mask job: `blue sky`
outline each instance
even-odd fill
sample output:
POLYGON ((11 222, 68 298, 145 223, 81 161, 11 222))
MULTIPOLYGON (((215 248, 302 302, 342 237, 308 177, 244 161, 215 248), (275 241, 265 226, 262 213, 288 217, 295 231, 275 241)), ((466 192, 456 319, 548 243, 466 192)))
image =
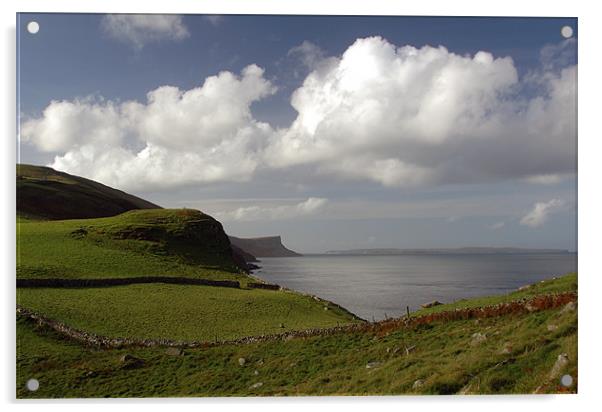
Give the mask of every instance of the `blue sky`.
POLYGON ((233 236, 282 235, 286 245, 304 252, 363 247, 449 247, 474 245, 576 248, 575 72, 577 27, 575 18, 478 18, 281 16, 175 16, 162 20, 121 20, 93 14, 22 14, 18 16, 21 162, 45 164, 132 192, 168 207, 196 207, 218 217, 233 236), (30 20, 38 21, 41 31, 30 35, 25 27, 30 20), (570 39, 560 35, 564 25, 574 29, 570 39), (146 98, 154 90, 154 103, 146 98), (383 112, 392 114, 378 121, 383 112))

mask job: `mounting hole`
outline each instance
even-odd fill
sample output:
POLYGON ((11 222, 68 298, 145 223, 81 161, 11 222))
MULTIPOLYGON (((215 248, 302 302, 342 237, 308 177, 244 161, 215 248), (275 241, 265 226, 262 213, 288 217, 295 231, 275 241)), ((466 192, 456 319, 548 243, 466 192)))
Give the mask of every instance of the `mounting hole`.
POLYGON ((572 37, 573 35, 573 30, 571 26, 563 26, 561 29, 561 35, 565 38, 567 39, 572 37))
POLYGON ((27 31, 31 34, 37 34, 40 28, 39 24, 35 21, 30 21, 27 25, 27 31))
POLYGON ((37 391, 39 387, 39 382, 37 379, 33 378, 31 379, 29 379, 26 384, 26 388, 30 391, 37 391))
POLYGON ((566 374, 562 376, 560 382, 564 387, 570 387, 573 383, 573 379, 571 375, 566 374))

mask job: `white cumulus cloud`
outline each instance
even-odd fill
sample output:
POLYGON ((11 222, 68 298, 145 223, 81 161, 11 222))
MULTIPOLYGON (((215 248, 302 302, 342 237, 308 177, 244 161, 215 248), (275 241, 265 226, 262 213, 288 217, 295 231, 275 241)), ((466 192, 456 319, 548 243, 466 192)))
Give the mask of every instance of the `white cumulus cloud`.
POLYGON ((298 59, 306 68, 311 69, 316 69, 319 64, 323 63, 326 57, 324 51, 320 47, 313 43, 308 41, 304 41, 300 44, 290 49, 287 54, 290 57, 294 57, 298 59))
POLYGON ((531 210, 524 216, 520 219, 520 224, 534 228, 542 225, 546 222, 550 215, 560 210, 565 206, 565 202, 560 199, 553 199, 547 202, 541 202, 535 203, 531 210))
POLYGON ((328 199, 322 198, 311 197, 306 200, 293 205, 283 205, 267 207, 256 206, 242 207, 230 211, 213 213, 217 218, 224 221, 248 221, 271 220, 277 220, 292 219, 301 217, 314 215, 321 211, 327 203, 328 199))
POLYGON ((166 40, 175 41, 181 40, 190 36, 189 32, 183 21, 182 17, 177 15, 141 14, 109 14, 102 17, 101 24, 104 31, 111 37, 117 40, 128 44, 139 50, 147 44, 166 40))
MULTIPOLYGON (((290 99, 297 116, 290 126, 275 130, 270 124, 254 119, 250 106, 277 91, 257 65, 247 66, 240 75, 225 71, 205 79, 203 85, 186 91, 169 85, 149 91, 146 101, 117 102, 91 98, 51 102, 40 116, 22 121, 21 140, 57 156, 50 166, 127 190, 143 190, 201 183, 250 180, 257 170, 293 179, 296 185, 322 177, 375 183, 390 187, 490 182, 516 179, 541 184, 553 184, 576 171, 576 65, 562 68, 543 64, 540 69, 520 79, 512 59, 481 51, 473 55, 458 55, 442 47, 397 47, 379 36, 356 40, 341 56, 326 57, 315 45, 305 42, 291 52, 306 58, 311 71, 290 99)), ((572 46, 564 43, 563 50, 572 46)))
POLYGON ((372 180, 387 186, 417 185, 427 183, 451 183, 519 178, 574 172, 576 67, 572 66, 562 70, 534 74, 521 82, 511 57, 497 58, 483 50, 472 56, 455 54, 442 47, 397 47, 379 36, 356 40, 340 58, 327 58, 322 65, 311 62, 315 68, 291 97, 291 104, 299 113, 291 127, 274 136, 266 156, 266 162, 275 168, 301 164, 315 164, 318 171, 352 179, 372 180), (526 98, 519 92, 526 84, 538 91, 535 97, 526 98))
POLYGON ((40 118, 30 119, 24 122, 21 129, 21 140, 34 144, 41 151, 59 152, 50 167, 83 176, 124 189, 137 190, 178 186, 194 183, 248 180, 258 166, 264 145, 272 130, 268 124, 256 121, 251 115, 250 106, 253 102, 275 92, 275 87, 263 77, 263 70, 256 65, 245 67, 240 77, 227 71, 207 78, 202 86, 187 91, 165 85, 148 93, 146 102, 129 101, 122 103, 90 99, 51 102, 40 118))

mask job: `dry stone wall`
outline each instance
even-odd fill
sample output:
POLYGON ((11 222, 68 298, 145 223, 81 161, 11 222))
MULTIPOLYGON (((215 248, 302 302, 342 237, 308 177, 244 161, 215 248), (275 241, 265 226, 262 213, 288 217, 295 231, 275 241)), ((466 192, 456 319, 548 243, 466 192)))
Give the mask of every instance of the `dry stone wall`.
POLYGON ((157 276, 149 276, 145 277, 119 278, 91 279, 62 279, 56 278, 34 279, 17 279, 17 287, 30 288, 42 288, 46 287, 67 288, 106 287, 150 283, 162 283, 188 285, 217 286, 221 287, 240 288, 240 284, 238 281, 224 280, 217 280, 199 279, 179 277, 157 276))
POLYGON ((230 340, 218 341, 191 341, 187 342, 164 339, 142 339, 105 337, 73 328, 63 323, 46 317, 36 312, 18 305, 16 309, 18 315, 28 318, 41 326, 47 327, 62 335, 86 345, 107 348, 140 347, 154 347, 159 346, 192 348, 209 347, 227 344, 246 344, 269 341, 285 340, 318 336, 328 336, 342 333, 359 332, 369 332, 382 334, 401 328, 409 328, 428 323, 496 317, 505 315, 522 314, 574 304, 577 300, 577 295, 574 291, 566 293, 543 295, 521 300, 483 307, 451 310, 419 316, 404 317, 371 323, 362 323, 326 328, 318 328, 274 334, 253 336, 230 340))

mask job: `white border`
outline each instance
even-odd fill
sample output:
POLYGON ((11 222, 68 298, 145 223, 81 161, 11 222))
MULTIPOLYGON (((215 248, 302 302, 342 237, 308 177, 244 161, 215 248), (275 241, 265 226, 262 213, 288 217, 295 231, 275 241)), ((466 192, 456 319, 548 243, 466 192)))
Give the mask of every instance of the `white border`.
POLYGON ((111 408, 128 409, 135 403, 148 411, 164 411, 168 403, 176 403, 178 408, 243 410, 278 410, 337 409, 341 407, 353 411, 373 406, 383 410, 442 409, 453 411, 487 410, 491 411, 527 408, 531 410, 566 411, 570 408, 588 409, 595 404, 600 384, 600 322, 598 318, 602 271, 597 259, 602 231, 600 223, 600 171, 598 166, 600 153, 600 130, 595 121, 600 115, 600 86, 599 75, 602 71, 600 54, 601 24, 593 2, 504 0, 493 2, 467 0, 413 1, 391 0, 204 0, 149 1, 139 2, 126 0, 4 0, 0 2, 3 39, 1 61, 3 97, 0 101, 0 112, 3 128, 2 172, 3 194, 1 209, 3 235, 1 239, 4 284, 2 310, 4 316, 2 345, 5 367, 0 375, 3 401, 10 407, 43 408, 47 411, 75 409, 105 410, 109 403, 111 408), (579 17, 579 261, 580 282, 579 313, 580 320, 579 341, 579 395, 543 397, 506 396, 457 398, 443 397, 318 398, 274 399, 206 399, 168 400, 57 401, 48 403, 14 401, 14 288, 15 240, 14 207, 15 203, 14 168, 16 148, 15 141, 15 16, 15 12, 128 12, 173 13, 260 14, 319 14, 372 15, 387 14, 420 15, 579 17))
POLYGON ((114 12, 179 13, 254 14, 319 14, 364 15, 394 14, 413 15, 509 16, 555 16, 572 17, 588 7, 575 2, 547 1, 545 7, 535 2, 511 0, 484 5, 482 1, 468 0, 440 1, 426 0, 415 2, 392 0, 305 0, 301 1, 289 0, 229 0, 225 1, 205 0, 181 0, 170 2, 158 1, 141 3, 133 1, 112 0, 108 1, 54 0, 51 5, 47 0, 21 0, 18 7, 20 11, 83 12, 110 11, 114 12))

